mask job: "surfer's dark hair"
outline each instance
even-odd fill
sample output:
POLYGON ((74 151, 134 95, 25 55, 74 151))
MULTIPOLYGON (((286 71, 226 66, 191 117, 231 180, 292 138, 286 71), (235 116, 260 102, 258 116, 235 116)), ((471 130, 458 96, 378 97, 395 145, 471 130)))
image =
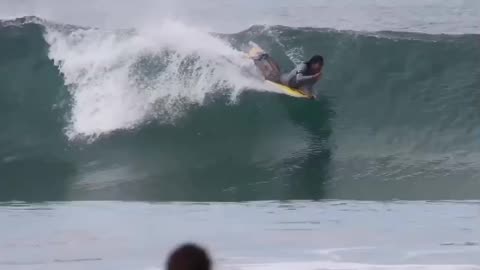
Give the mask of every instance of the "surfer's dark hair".
POLYGON ((309 68, 312 64, 313 64, 317 63, 323 66, 324 62, 323 56, 319 55, 315 55, 311 57, 309 61, 305 62, 309 68))
POLYGON ((167 270, 211 270, 211 261, 209 256, 206 250, 199 246, 195 244, 191 243, 186 243, 173 251, 170 255, 167 262, 166 267, 167 270))

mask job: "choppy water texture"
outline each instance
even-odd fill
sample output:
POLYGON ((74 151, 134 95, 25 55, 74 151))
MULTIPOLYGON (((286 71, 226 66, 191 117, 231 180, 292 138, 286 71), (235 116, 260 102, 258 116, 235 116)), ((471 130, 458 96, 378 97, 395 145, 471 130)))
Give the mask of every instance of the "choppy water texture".
POLYGON ((187 203, 172 203, 160 204, 105 202, 83 202, 36 204, 13 203, 0 206, 1 229, 3 233, 0 237, 0 269, 18 270, 25 269, 163 269, 164 259, 172 248, 181 241, 195 241, 206 246, 214 255, 216 269, 238 269, 253 270, 286 269, 378 270, 382 269, 413 270, 445 269, 480 270, 478 215, 479 203, 475 201, 463 202, 391 202, 387 203, 348 201, 296 202, 214 203, 193 204, 187 203))
POLYGON ((230 34, 208 33, 178 21, 166 21, 158 25, 138 29, 110 30, 63 24, 36 17, 28 17, 0 22, 0 121, 2 128, 0 135, 0 200, 65 200, 88 199, 235 201, 239 200, 343 198, 352 199, 475 199, 480 197, 479 169, 480 132, 479 127, 480 52, 478 34, 431 34, 386 31, 376 32, 343 31, 327 28, 296 28, 285 26, 253 26, 241 32, 230 34), (253 75, 255 68, 242 52, 251 39, 269 51, 286 71, 313 53, 321 52, 326 58, 325 74, 317 89, 320 99, 312 102, 293 98, 272 92, 253 75))

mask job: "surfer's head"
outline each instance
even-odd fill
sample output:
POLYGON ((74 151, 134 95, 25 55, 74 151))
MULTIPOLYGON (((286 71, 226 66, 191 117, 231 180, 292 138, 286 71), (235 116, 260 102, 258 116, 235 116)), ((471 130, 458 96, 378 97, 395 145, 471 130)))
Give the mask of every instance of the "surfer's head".
POLYGON ((315 55, 311 57, 309 61, 306 62, 307 65, 309 70, 313 71, 313 73, 317 73, 321 71, 322 67, 323 67, 324 61, 323 57, 320 55, 315 55))
POLYGON ((167 262, 166 269, 169 270, 211 270, 211 261, 209 256, 207 252, 201 247, 191 243, 187 243, 179 247, 172 252, 169 257, 167 262))

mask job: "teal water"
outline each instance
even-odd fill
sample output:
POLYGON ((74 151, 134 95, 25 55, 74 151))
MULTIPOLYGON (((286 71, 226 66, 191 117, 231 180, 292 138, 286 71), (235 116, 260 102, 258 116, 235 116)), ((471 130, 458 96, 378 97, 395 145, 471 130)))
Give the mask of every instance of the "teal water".
POLYGON ((392 32, 361 33, 328 29, 255 26, 239 33, 210 35, 180 23, 170 23, 159 28, 158 32, 130 31, 104 31, 54 23, 36 17, 4 22, 0 32, 2 58, 0 104, 2 111, 0 198, 4 200, 175 200, 218 201, 339 198, 354 199, 479 199, 478 165, 479 141, 477 91, 480 87, 478 38, 476 34, 444 35, 392 32), (327 56, 325 75, 317 90, 320 97, 318 101, 308 102, 270 92, 250 75, 255 69, 240 53, 250 39, 269 50, 286 71, 319 49, 327 56), (203 40, 204 44, 170 42, 186 37, 203 40))

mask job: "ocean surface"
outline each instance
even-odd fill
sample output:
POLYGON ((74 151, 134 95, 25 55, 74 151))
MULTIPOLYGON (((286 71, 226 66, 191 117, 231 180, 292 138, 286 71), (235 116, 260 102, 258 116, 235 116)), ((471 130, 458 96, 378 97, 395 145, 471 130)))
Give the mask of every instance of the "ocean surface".
POLYGON ((0 209, 2 240, 0 244, 0 269, 47 269, 51 270, 76 269, 143 269, 154 270, 163 269, 164 259, 173 247, 180 242, 195 240, 208 248, 215 261, 215 269, 236 270, 330 269, 349 270, 384 270, 388 269, 441 270, 452 269, 471 270, 480 269, 480 258, 479 201, 388 202, 341 201, 336 200, 316 202, 303 201, 287 202, 209 203, 84 202, 27 204, 16 202, 4 203, 0 209))
POLYGON ((207 1, 115 1, 5 0, 0 2, 0 203, 0 269, 161 269, 167 251, 183 240, 201 241, 209 248, 221 268, 260 270, 284 269, 480 269, 479 231, 480 207, 480 12, 480 1, 368 1, 207 1), (260 45, 278 61, 285 72, 317 52, 326 57, 323 79, 316 85, 317 101, 297 99, 279 93, 259 81, 254 65, 243 54, 250 40, 260 45))

